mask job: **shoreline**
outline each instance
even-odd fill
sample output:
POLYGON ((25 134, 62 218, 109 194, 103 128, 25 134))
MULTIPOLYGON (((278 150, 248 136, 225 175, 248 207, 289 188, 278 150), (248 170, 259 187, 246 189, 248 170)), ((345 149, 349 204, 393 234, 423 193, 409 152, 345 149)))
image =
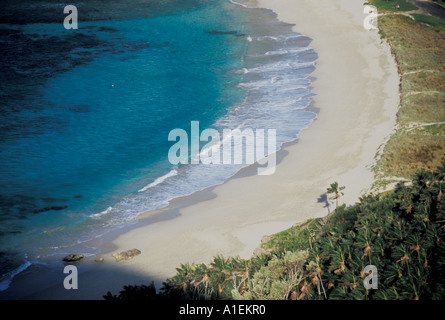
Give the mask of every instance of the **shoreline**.
POLYGON ((153 280, 158 288, 166 278, 174 275, 176 267, 188 263, 209 263, 215 255, 250 257, 264 236, 276 233, 308 219, 325 216, 329 213, 333 203, 325 199, 325 192, 330 183, 337 181, 346 187, 344 196, 340 200, 348 205, 354 204, 362 193, 369 191, 374 181, 374 175, 370 168, 375 162, 375 155, 393 129, 399 102, 399 74, 388 45, 382 43, 376 31, 367 31, 361 26, 364 18, 362 3, 352 0, 322 0, 316 4, 308 0, 258 0, 258 6, 273 10, 281 21, 295 24, 294 30, 313 39, 311 45, 319 55, 315 71, 312 75, 313 107, 319 109, 318 116, 311 125, 300 133, 296 141, 284 145, 277 154, 277 170, 273 176, 256 176, 254 165, 243 169, 223 184, 172 201, 168 207, 142 214, 140 222, 111 241, 100 244, 106 262, 100 263, 85 261, 79 265, 79 290, 66 291, 59 285, 31 295, 30 299, 100 299, 108 290, 117 295, 124 285, 137 284, 148 284, 153 280), (110 253, 137 248, 143 253, 129 261, 116 263, 110 253))

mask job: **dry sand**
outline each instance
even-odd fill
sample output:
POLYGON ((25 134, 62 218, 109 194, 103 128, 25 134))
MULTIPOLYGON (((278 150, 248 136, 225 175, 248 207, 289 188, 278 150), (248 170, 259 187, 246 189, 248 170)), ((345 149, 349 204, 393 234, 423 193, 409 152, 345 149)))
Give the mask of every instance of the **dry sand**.
POLYGON ((37 298, 84 298, 100 299, 107 290, 117 293, 126 284, 147 284, 153 279, 158 287, 166 278, 175 274, 175 269, 182 263, 209 263, 215 255, 250 257, 264 235, 274 234, 306 219, 324 216, 335 207, 331 199, 329 207, 324 197, 326 189, 334 180, 345 186, 345 196, 339 200, 349 205, 357 202, 361 194, 368 191, 373 182, 372 166, 378 149, 392 131, 399 102, 399 78, 395 64, 388 47, 382 44, 376 31, 366 31, 362 24, 365 17, 362 0, 258 0, 259 6, 274 10, 282 21, 295 24, 294 30, 314 39, 311 45, 319 55, 313 80, 314 106, 320 111, 317 120, 300 134, 298 143, 287 146, 279 154, 281 160, 273 176, 248 175, 250 168, 224 184, 175 201, 166 210, 145 214, 152 217, 141 221, 141 226, 122 234, 108 244, 109 253, 103 255, 104 263, 84 263, 79 278, 79 289, 67 291, 60 285, 30 297, 37 298), (111 256, 112 252, 137 248, 143 253, 132 260, 116 263, 111 256))

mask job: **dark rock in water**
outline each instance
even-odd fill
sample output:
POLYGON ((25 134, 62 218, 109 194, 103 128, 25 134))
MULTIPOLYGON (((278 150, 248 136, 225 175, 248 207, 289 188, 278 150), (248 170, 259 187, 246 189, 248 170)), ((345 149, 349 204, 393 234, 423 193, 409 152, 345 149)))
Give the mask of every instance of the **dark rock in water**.
POLYGON ((214 35, 237 35, 237 31, 221 31, 215 30, 211 30, 209 31, 205 31, 206 33, 214 35))
POLYGON ((83 104, 75 104, 77 105, 66 106, 66 109, 73 112, 78 113, 87 113, 91 111, 91 107, 89 105, 83 104))
POLYGON ((97 30, 103 32, 114 33, 119 32, 119 30, 115 28, 103 26, 99 27, 98 26, 97 30))
POLYGON ((68 262, 75 262, 80 260, 84 258, 85 257, 81 254, 70 254, 68 255, 62 259, 63 261, 68 262))
POLYGON ((71 199, 63 198, 58 198, 44 197, 46 198, 42 198, 40 199, 47 203, 54 203, 67 202, 71 199))
POLYGON ((67 206, 53 206, 51 207, 47 207, 40 209, 35 210, 34 213, 40 213, 55 210, 53 211, 58 211, 63 210, 69 207, 67 206))
POLYGON ((149 46, 158 48, 167 47, 171 45, 170 42, 164 42, 162 43, 158 43, 152 44, 149 46))
POLYGON ((112 254, 112 255, 116 260, 117 261, 125 260, 129 260, 142 253, 141 252, 141 251, 137 249, 132 249, 130 250, 124 251, 117 253, 112 254))
POLYGON ((79 199, 83 197, 82 195, 75 195, 74 197, 75 199, 79 199))

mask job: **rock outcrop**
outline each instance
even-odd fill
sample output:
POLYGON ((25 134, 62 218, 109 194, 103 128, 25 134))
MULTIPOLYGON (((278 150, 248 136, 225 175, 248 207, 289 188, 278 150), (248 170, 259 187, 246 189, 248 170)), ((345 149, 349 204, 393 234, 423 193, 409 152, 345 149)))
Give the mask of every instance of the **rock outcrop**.
POLYGON ((131 249, 129 250, 120 252, 112 254, 112 255, 116 260, 117 261, 126 260, 130 260, 134 258, 136 256, 142 253, 141 252, 141 251, 137 249, 131 249))
POLYGON ((75 262, 80 260, 84 258, 85 257, 81 254, 70 254, 68 255, 62 259, 63 261, 68 262, 75 262))

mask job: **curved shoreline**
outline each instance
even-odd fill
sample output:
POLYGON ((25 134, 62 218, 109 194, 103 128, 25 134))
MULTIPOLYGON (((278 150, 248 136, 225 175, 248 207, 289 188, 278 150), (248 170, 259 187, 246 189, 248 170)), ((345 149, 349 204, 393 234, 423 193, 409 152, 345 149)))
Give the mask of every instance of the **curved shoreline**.
POLYGON ((85 270, 79 274, 79 290, 66 291, 60 284, 30 297, 41 299, 100 299, 108 290, 115 294, 126 284, 146 284, 153 280, 158 287, 168 277, 173 275, 181 263, 209 263, 215 255, 250 257, 264 235, 269 235, 283 230, 299 222, 328 214, 332 204, 324 198, 326 187, 335 180, 346 186, 345 195, 342 199, 348 206, 354 204, 363 192, 369 191, 374 179, 371 169, 378 149, 392 131, 399 102, 399 77, 396 65, 388 47, 383 45, 376 31, 367 31, 361 26, 364 16, 362 3, 354 0, 321 0, 316 3, 309 0, 258 0, 259 6, 274 10, 281 21, 295 24, 294 30, 313 38, 312 46, 319 55, 313 77, 314 106, 320 111, 316 120, 299 135, 298 142, 287 145, 278 152, 279 163, 273 176, 257 176, 250 166, 225 183, 173 201, 167 208, 148 213, 149 218, 140 221, 140 226, 121 234, 111 242, 102 244, 105 260, 103 264, 84 262, 85 270), (143 254, 132 260, 116 263, 110 253, 133 248, 139 248, 143 254))
POLYGON ((369 167, 373 164, 377 150, 392 131, 399 102, 399 75, 389 47, 382 45, 377 32, 366 31, 362 25, 364 17, 362 4, 354 0, 325 1, 315 4, 309 0, 295 1, 259 0, 259 6, 274 10, 281 21, 295 24, 294 31, 302 33, 314 39, 311 45, 319 55, 313 83, 314 107, 321 109, 318 117, 311 126, 301 132, 297 143, 283 148, 280 154, 281 159, 274 176, 261 176, 240 174, 221 185, 177 201, 169 208, 163 210, 164 215, 175 212, 179 216, 173 220, 146 225, 121 235, 113 243, 117 251, 142 246, 147 255, 128 263, 128 268, 137 273, 149 272, 155 280, 174 275, 176 267, 183 263, 208 263, 216 255, 250 257, 264 235, 273 234, 304 220, 326 215, 330 209, 322 197, 327 186, 335 180, 346 186, 344 201, 348 206, 357 201, 361 194, 370 190, 375 177, 369 167), (147 243, 161 243, 160 248, 151 248, 147 243))

